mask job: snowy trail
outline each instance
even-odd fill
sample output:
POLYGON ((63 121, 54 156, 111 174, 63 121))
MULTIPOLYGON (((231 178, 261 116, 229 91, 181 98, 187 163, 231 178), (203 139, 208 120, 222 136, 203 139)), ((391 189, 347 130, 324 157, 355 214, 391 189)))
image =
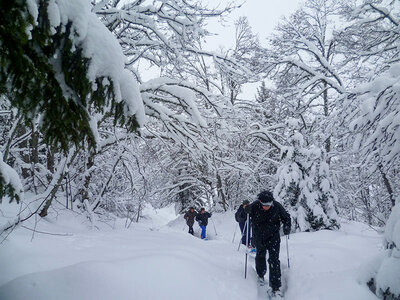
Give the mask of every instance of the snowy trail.
MULTIPOLYGON (((257 299, 256 275, 249 265, 247 280, 243 279, 244 271, 244 248, 237 252, 237 244, 240 233, 236 233, 235 243, 231 242, 235 225, 232 213, 213 216, 218 235, 216 237, 212 223, 208 227, 210 240, 204 241, 187 234, 182 217, 165 226, 171 216, 164 211, 141 223, 135 224, 129 229, 121 229, 113 230, 104 228, 100 231, 89 231, 79 222, 71 223, 71 219, 60 220, 56 223, 42 222, 37 225, 39 229, 54 232, 72 232, 73 236, 63 237, 59 236, 39 235, 30 243, 31 232, 19 228, 0 248, 0 300, 39 299, 170 299, 178 300, 182 299, 207 300, 257 299)), ((290 248, 291 270, 285 269, 289 284, 285 299, 289 300, 358 299, 362 300, 377 299, 365 286, 357 283, 357 268, 363 261, 380 250, 380 238, 376 233, 357 223, 344 224, 342 231, 337 232, 327 231, 294 234, 290 238, 290 248)), ((287 263, 285 239, 281 244, 281 263, 285 268, 287 263)))

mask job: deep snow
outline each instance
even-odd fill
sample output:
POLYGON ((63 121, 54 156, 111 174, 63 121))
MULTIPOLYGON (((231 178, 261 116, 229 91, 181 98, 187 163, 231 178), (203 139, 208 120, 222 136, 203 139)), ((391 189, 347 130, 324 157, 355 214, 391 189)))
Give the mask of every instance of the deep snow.
MULTIPOLYGON (((146 217, 138 224, 134 222, 128 230, 123 227, 124 219, 108 225, 101 223, 95 224, 99 229, 89 229, 82 216, 66 210, 57 214, 53 213, 38 223, 36 229, 46 232, 71 234, 67 236, 57 236, 36 233, 31 243, 32 232, 24 228, 17 229, 0 246, 0 300, 51 299, 138 299, 209 300, 257 299, 256 275, 252 268, 248 268, 248 278, 244 280, 244 247, 238 253, 239 229, 233 244, 232 240, 236 224, 232 212, 213 215, 208 227, 209 241, 204 241, 188 234, 182 216, 175 216, 173 207, 157 210, 148 207, 145 211, 146 217)), ((290 236, 289 244, 291 269, 287 270, 286 242, 283 238, 281 245, 281 263, 288 280, 288 288, 285 299, 293 300, 358 299, 362 300, 377 299, 364 284, 358 282, 359 267, 370 258, 382 251, 381 236, 363 224, 344 222, 340 231, 323 231, 311 233, 298 233, 290 236)), ((0 207, 0 219, 2 226, 15 209, 9 210, 11 205, 3 203, 0 207)), ((25 223, 26 227, 33 227, 34 223, 25 223)), ((199 228, 195 224, 195 232, 199 235, 199 228)))

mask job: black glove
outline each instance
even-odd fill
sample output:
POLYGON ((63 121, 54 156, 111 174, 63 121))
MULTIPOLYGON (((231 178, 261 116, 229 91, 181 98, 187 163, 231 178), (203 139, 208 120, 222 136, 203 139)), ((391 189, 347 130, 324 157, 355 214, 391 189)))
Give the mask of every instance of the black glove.
POLYGON ((291 230, 291 228, 286 226, 285 227, 284 225, 283 230, 284 235, 289 235, 291 230))
POLYGON ((198 220, 198 224, 201 225, 202 223, 202 221, 200 220, 198 220))

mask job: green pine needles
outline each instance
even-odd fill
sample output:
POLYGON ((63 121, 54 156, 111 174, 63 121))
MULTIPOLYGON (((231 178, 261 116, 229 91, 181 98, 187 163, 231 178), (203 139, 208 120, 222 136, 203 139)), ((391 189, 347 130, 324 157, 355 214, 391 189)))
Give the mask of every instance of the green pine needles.
MULTIPOLYGON (((22 116, 24 125, 30 128, 35 128, 39 131, 43 143, 49 145, 58 152, 66 153, 74 145, 78 150, 87 147, 92 150, 96 149, 96 135, 98 123, 107 119, 111 125, 125 127, 130 133, 140 127, 134 114, 127 115, 123 99, 116 99, 113 81, 109 77, 96 75, 90 80, 88 75, 91 59, 84 56, 84 49, 80 43, 76 27, 72 20, 62 23, 55 28, 51 24, 48 11, 50 0, 40 0, 29 3, 25 0, 14 0, 12 1, 0 1, 0 96, 5 96, 10 102, 12 107, 17 109, 22 116), (102 116, 92 120, 91 116, 102 116)), ((15 187, 10 181, 10 171, 5 159, 4 166, 0 170, 0 200, 5 194, 18 200, 18 192, 15 187)))
POLYGON ((90 124, 90 114, 105 113, 105 109, 110 110, 109 115, 114 117, 114 125, 126 126, 129 131, 133 131, 138 128, 138 124, 134 116, 128 118, 124 116, 123 104, 114 102, 114 92, 111 80, 103 78, 96 78, 94 83, 89 81, 86 75, 89 67, 90 59, 83 56, 81 47, 74 45, 72 39, 77 33, 72 31, 72 20, 66 26, 60 25, 52 34, 47 10, 48 0, 39 0, 39 13, 37 21, 29 14, 26 0, 17 0, 13 1, 0 1, 0 8, 2 15, 0 22, 0 93, 6 95, 10 100, 13 106, 19 108, 28 126, 37 121, 44 142, 66 152, 72 144, 81 148, 86 142, 89 147, 94 147, 96 142, 90 124))

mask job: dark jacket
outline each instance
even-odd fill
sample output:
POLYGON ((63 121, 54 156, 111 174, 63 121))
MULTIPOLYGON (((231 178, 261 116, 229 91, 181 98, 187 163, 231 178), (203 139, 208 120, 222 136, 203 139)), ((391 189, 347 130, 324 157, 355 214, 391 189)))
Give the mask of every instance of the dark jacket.
POLYGON ((291 226, 291 218, 289 214, 283 207, 280 203, 274 200, 273 204, 269 210, 265 211, 262 207, 261 202, 256 201, 249 205, 244 208, 245 213, 249 213, 251 220, 253 228, 253 236, 258 240, 265 240, 271 237, 275 234, 279 233, 281 222, 283 223, 283 229, 285 234, 289 234, 291 226))
POLYGON ((186 224, 189 226, 193 226, 195 217, 197 216, 197 212, 195 211, 191 212, 190 210, 186 212, 184 216, 185 220, 186 220, 186 224))
POLYGON ((243 205, 240 205, 238 209, 235 214, 235 220, 240 223, 245 223, 247 220, 247 215, 244 211, 243 205))
POLYGON ((201 224, 198 225, 202 225, 207 226, 208 224, 208 217, 209 219, 212 215, 211 213, 205 212, 202 214, 203 213, 198 213, 196 217, 196 221, 201 221, 201 224))

